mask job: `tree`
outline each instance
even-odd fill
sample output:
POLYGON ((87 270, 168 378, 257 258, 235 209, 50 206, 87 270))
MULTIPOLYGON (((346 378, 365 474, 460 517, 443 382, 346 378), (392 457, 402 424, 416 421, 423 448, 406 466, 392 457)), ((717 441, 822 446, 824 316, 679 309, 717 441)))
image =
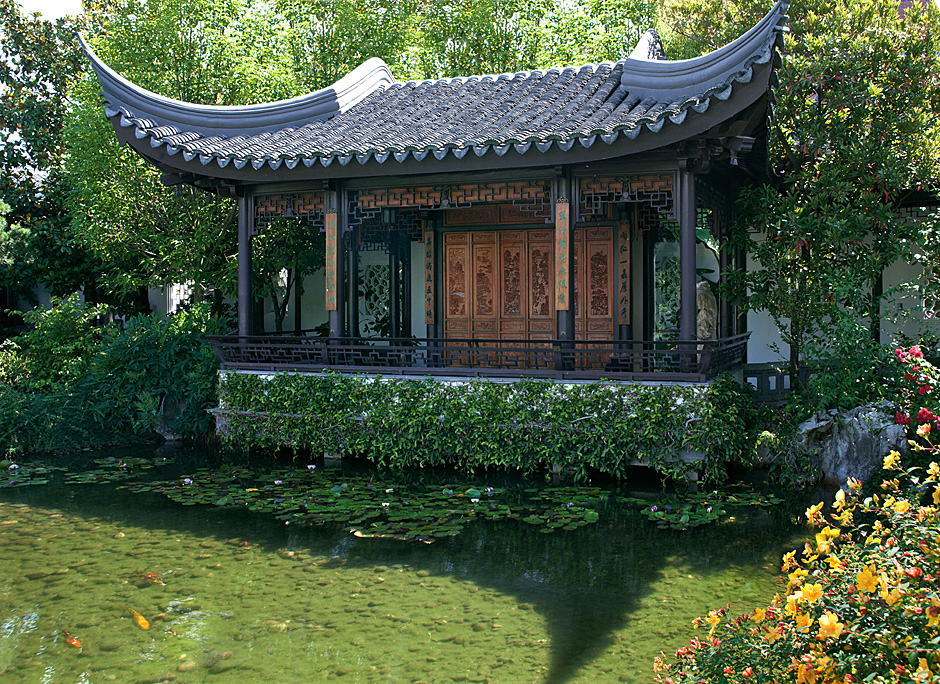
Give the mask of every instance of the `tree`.
POLYGON ((29 300, 36 285, 43 284, 54 296, 63 296, 85 286, 93 290, 101 268, 79 244, 70 230, 66 203, 68 188, 63 171, 65 150, 64 125, 70 108, 69 95, 70 85, 81 71, 83 60, 71 36, 77 25, 71 18, 59 19, 54 23, 23 15, 14 0, 0 0, 0 203, 6 203, 9 222, 0 231, 0 286, 29 300))
MULTIPOLYGON (((117 292, 130 292, 142 287, 181 283, 191 284, 195 298, 221 302, 220 285, 231 281, 229 256, 235 252, 236 202, 187 186, 163 187, 157 171, 137 155, 117 143, 110 123, 101 114, 98 85, 90 72, 74 88, 76 104, 68 125, 69 149, 67 169, 73 188, 71 203, 72 226, 83 242, 108 265, 108 287, 117 292)), ((266 2, 251 0, 200 0, 192 3, 175 0, 121 0, 110 5, 92 5, 86 18, 87 37, 104 60, 135 83, 162 95, 191 102, 227 105, 244 104, 279 99, 297 94, 298 85, 277 42, 279 21, 266 2)))
MULTIPOLYGON (((940 109, 940 37, 933 26, 938 16, 933 4, 901 13, 893 0, 867 0, 833 4, 811 1, 791 6, 791 36, 784 54, 769 137, 775 182, 743 194, 738 242, 746 246, 761 269, 736 275, 737 292, 750 308, 767 310, 775 319, 785 342, 790 345, 790 379, 794 384, 808 355, 846 354, 863 326, 880 323, 880 280, 883 270, 898 259, 910 258, 922 229, 896 210, 916 191, 936 191, 940 182, 940 142, 938 124, 940 109), (754 227, 767 238, 756 243, 747 231, 754 227)), ((753 19, 761 4, 748 1, 735 6, 715 0, 675 0, 667 5, 664 20, 675 36, 684 37, 686 55, 711 46, 698 38, 723 39, 723 31, 737 35, 753 19)))

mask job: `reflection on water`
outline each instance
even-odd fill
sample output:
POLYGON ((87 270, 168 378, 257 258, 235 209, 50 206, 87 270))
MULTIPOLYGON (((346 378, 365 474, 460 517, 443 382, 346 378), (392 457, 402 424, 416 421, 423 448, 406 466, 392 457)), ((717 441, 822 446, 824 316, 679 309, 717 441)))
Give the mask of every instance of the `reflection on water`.
POLYGON ((54 484, 0 491, 0 672, 5 683, 141 682, 429 682, 651 682, 653 655, 688 643, 692 618, 731 601, 733 612, 741 612, 773 595, 780 550, 793 532, 759 511, 749 521, 679 532, 659 530, 632 510, 607 507, 596 525, 549 535, 519 521, 473 522, 462 533, 431 545, 355 537, 338 528, 294 528, 267 515, 203 506, 182 507, 157 494, 133 494, 110 485, 65 486, 54 484), (142 629, 131 611, 138 611, 150 625, 142 629), (69 645, 67 634, 82 644, 69 645))

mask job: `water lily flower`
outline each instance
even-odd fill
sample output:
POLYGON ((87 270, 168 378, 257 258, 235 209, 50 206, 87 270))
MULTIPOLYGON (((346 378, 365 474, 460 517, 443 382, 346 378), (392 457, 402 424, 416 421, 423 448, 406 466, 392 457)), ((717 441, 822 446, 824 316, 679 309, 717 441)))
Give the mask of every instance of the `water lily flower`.
POLYGON ((16 464, 11 464, 8 468, 8 470, 13 471, 17 470, 20 467, 16 464))
POLYGON ((383 508, 388 508, 390 505, 390 503, 388 502, 384 502, 381 504, 383 508))
POLYGON ((188 485, 192 484, 193 480, 189 478, 184 478, 183 483, 184 485, 188 485))
POLYGON ((471 498, 470 501, 472 503, 478 503, 479 501, 479 499, 477 498, 471 498))
POLYGON ((308 463, 307 468, 309 472, 313 472, 316 468, 316 465, 314 464, 309 464, 308 463))
POLYGON ((282 484, 282 480, 274 480, 273 484, 278 485, 282 484))
POLYGON ((395 490, 392 488, 387 488, 385 491, 385 493, 391 493, 395 490))

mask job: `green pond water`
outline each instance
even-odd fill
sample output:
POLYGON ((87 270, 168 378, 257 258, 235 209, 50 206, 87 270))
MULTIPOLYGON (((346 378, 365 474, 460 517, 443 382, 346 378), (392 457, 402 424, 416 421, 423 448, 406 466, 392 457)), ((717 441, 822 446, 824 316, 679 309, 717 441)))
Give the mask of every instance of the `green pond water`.
MULTIPOLYGON (((742 505, 715 523, 682 531, 658 528, 637 506, 608 489, 585 497, 566 489, 572 507, 596 512, 551 529, 554 499, 539 509, 531 483, 492 482, 461 476, 473 489, 421 479, 380 490, 376 504, 392 510, 416 491, 470 492, 465 509, 448 502, 452 517, 435 523, 448 532, 430 543, 350 534, 348 521, 305 524, 297 510, 287 521, 262 510, 200 504, 160 491, 132 491, 104 476, 99 484, 65 484, 69 474, 55 471, 44 485, 0 487, 0 679, 3 683, 286 682, 503 682, 507 683, 652 682, 652 657, 688 644, 693 618, 730 602, 732 612, 742 613, 779 592, 779 555, 802 532, 786 522, 794 511, 742 505), (521 510, 517 516, 486 519, 486 512, 521 510), (133 610, 150 624, 142 629, 133 610)), ((295 481, 259 473, 255 488, 243 476, 229 490, 265 489, 265 480, 292 483, 294 496, 319 482, 361 481, 362 476, 320 466, 314 473, 299 464, 295 481)), ((199 472, 199 454, 161 450, 177 463, 136 473, 128 481, 165 480, 187 493, 184 477, 199 472)), ((155 459, 153 449, 136 455, 155 459)))

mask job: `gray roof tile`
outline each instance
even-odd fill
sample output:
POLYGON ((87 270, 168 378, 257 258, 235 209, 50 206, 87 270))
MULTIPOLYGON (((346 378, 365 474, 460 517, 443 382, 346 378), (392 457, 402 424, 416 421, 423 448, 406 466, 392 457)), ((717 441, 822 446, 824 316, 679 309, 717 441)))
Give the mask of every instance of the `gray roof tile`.
POLYGON ((385 64, 372 60, 329 88, 281 103, 230 108, 208 107, 172 101, 140 89, 114 73, 82 42, 103 86, 107 115, 120 127, 132 127, 138 139, 149 138, 150 146, 209 164, 262 167, 267 163, 275 169, 284 159, 292 169, 301 159, 308 168, 318 159, 326 166, 336 158, 344 166, 354 157, 362 164, 372 158, 382 163, 409 159, 441 159, 449 153, 461 158, 471 148, 481 156, 494 146, 501 155, 513 145, 519 154, 548 149, 554 143, 564 150, 580 140, 584 146, 613 143, 623 132, 629 139, 659 131, 668 119, 676 126, 685 121, 689 112, 704 112, 711 98, 728 99, 736 83, 750 81, 753 66, 772 60, 780 31, 784 31, 786 2, 779 2, 763 21, 739 40, 702 58, 680 62, 630 59, 581 67, 403 83, 392 82, 385 64))

